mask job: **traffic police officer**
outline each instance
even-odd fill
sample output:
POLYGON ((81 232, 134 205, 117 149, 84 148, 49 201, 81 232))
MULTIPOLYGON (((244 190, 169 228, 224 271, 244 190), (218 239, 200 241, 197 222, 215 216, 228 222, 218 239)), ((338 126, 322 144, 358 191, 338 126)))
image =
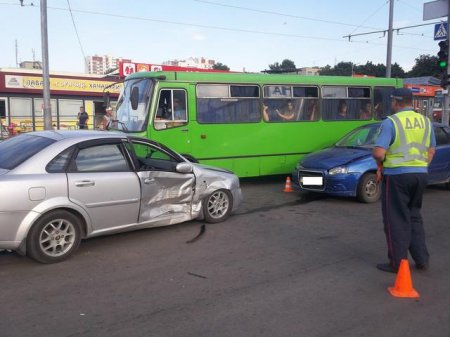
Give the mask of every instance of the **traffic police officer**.
POLYGON ((429 265, 429 254, 426 246, 425 237, 421 212, 423 192, 427 184, 428 165, 432 160, 435 150, 436 142, 433 127, 428 118, 414 111, 412 107, 413 96, 411 90, 406 88, 394 89, 391 98, 391 107, 394 113, 382 122, 380 132, 373 151, 373 156, 383 167, 382 194, 382 214, 388 250, 389 263, 376 265, 378 269, 387 272, 397 273, 401 259, 407 259, 408 249, 418 269, 427 269, 429 265))

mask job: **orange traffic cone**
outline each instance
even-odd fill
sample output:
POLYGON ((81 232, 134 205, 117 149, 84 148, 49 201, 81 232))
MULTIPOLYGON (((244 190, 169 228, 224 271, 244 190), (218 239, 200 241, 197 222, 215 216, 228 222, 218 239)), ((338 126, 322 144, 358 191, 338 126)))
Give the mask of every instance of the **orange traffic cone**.
POLYGON ((388 287, 388 291, 390 292, 392 296, 396 297, 409 298, 419 298, 420 296, 418 292, 413 288, 408 260, 406 259, 402 259, 400 265, 397 275, 396 281, 394 287, 388 287))
POLYGON ((291 185, 291 178, 288 176, 286 179, 285 187, 283 191, 286 192, 294 192, 291 185))

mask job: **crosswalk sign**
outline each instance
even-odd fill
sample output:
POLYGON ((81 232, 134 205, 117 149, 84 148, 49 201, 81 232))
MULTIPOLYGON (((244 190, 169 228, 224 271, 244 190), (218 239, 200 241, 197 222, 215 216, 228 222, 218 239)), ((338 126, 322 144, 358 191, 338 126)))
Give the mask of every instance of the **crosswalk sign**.
POLYGON ((440 23, 435 25, 434 34, 434 40, 446 40, 448 36, 448 23, 446 22, 442 22, 440 23))

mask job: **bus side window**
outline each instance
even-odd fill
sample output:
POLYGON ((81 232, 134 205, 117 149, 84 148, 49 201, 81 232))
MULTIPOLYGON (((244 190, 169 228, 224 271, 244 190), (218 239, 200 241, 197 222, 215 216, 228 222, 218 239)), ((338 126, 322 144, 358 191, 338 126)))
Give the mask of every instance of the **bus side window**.
POLYGON ((238 84, 234 85, 222 84, 197 84, 197 121, 200 123, 209 124, 256 123, 261 120, 260 95, 259 87, 256 85, 242 85, 238 84))
POLYGON ((380 120, 385 118, 391 114, 391 100, 390 96, 395 88, 393 87, 374 87, 374 118, 380 120))
POLYGON ((335 121, 346 120, 368 120, 372 118, 371 92, 370 87, 357 87, 335 86, 325 86, 322 88, 323 96, 322 106, 323 110, 323 116, 325 120, 335 121))

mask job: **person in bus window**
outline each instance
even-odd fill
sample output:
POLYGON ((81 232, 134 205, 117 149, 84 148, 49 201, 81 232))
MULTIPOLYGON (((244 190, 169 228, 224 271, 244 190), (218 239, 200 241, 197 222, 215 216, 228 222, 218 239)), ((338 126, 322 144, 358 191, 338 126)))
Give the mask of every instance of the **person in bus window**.
POLYGON ((308 102, 307 108, 305 114, 303 118, 303 120, 310 120, 312 121, 318 119, 318 104, 317 99, 309 99, 308 102))
POLYGON ((344 120, 348 118, 348 106, 346 101, 344 100, 340 100, 338 104, 338 112, 336 118, 338 120, 344 120))
POLYGON ((372 106, 370 102, 371 101, 365 101, 365 100, 361 102, 360 114, 359 118, 362 120, 367 120, 372 118, 372 106))
POLYGON ((267 122, 268 121, 270 120, 269 113, 269 106, 265 103, 263 103, 263 120, 267 122))
POLYGON ((265 100, 263 103, 262 111, 263 115, 263 120, 267 122, 269 121, 273 122, 274 121, 278 121, 281 119, 280 118, 277 112, 279 111, 274 106, 274 102, 270 100, 265 100))
POLYGON ((293 103, 291 100, 289 100, 286 105, 281 111, 277 109, 276 111, 278 115, 282 120, 287 120, 285 121, 292 120, 293 120, 295 116, 295 111, 293 103))
POLYGON ((181 120, 185 121, 187 119, 186 116, 186 109, 185 104, 183 104, 179 98, 174 98, 174 120, 181 120))

